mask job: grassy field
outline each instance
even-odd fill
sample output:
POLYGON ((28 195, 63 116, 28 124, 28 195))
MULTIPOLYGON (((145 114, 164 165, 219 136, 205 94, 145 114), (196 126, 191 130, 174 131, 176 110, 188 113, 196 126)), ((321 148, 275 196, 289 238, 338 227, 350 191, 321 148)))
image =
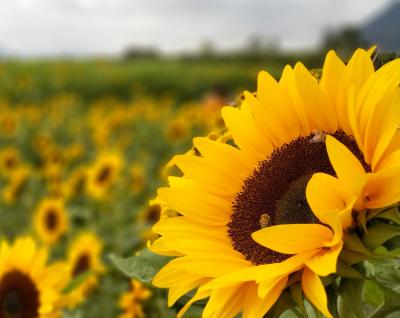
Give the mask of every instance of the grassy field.
MULTIPOLYGON (((89 102, 107 97, 111 97, 126 101, 138 94, 144 94, 152 96, 169 96, 178 101, 198 99, 211 90, 216 90, 228 93, 236 93, 246 89, 255 89, 256 77, 259 70, 266 69, 277 78, 285 64, 294 64, 297 60, 297 56, 272 56, 270 57, 244 60, 232 58, 226 59, 178 59, 171 58, 127 60, 109 60, 105 59, 89 60, 30 60, 22 61, 8 60, 0 61, 0 98, 4 98, 13 103, 26 102, 43 102, 51 96, 63 94, 72 94, 78 96, 85 102, 89 102)), ((321 65, 321 58, 313 56, 307 56, 303 59, 308 67, 317 68, 321 65)))

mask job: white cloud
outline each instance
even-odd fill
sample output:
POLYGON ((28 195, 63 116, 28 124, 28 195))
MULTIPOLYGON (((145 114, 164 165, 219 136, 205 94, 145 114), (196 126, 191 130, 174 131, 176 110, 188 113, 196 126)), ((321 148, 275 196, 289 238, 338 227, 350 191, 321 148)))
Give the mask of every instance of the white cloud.
POLYGON ((290 48, 309 47, 316 44, 324 30, 338 26, 344 23, 360 23, 367 17, 387 4, 391 0, 283 0, 279 1, 263 0, 142 0, 0 0, 0 47, 22 55, 58 54, 62 53, 79 54, 117 54, 129 44, 156 45, 167 51, 196 48, 202 40, 209 39, 215 42, 218 47, 228 47, 240 45, 252 34, 259 34, 265 37, 280 37, 283 47, 290 48))

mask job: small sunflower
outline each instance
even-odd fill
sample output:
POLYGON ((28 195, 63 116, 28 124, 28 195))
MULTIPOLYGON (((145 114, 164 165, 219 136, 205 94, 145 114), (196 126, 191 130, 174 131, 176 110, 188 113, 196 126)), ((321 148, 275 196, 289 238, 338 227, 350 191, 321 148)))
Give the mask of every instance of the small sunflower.
POLYGON ((2 149, 0 152, 0 165, 1 173, 8 176, 11 173, 16 170, 20 166, 21 162, 21 158, 19 153, 17 149, 13 147, 9 147, 2 149))
POLYGON ((141 193, 144 189, 146 185, 146 180, 145 169, 143 165, 138 162, 136 162, 132 164, 130 171, 130 175, 131 183, 130 181, 132 191, 136 194, 141 193))
POLYGON ((122 165, 122 160, 121 156, 115 153, 107 153, 99 155, 99 157, 90 169, 89 169, 86 182, 87 192, 92 196, 97 199, 103 198, 111 187, 115 182, 119 176, 122 165))
POLYGON ((76 196, 80 196, 84 194, 87 176, 87 170, 85 166, 83 166, 76 169, 71 173, 66 181, 63 185, 63 193, 66 198, 70 199, 76 196))
POLYGON ((22 192, 26 183, 27 183, 29 176, 31 173, 31 169, 28 165, 21 164, 16 168, 10 171, 8 178, 8 184, 4 188, 2 194, 3 201, 8 204, 14 203, 18 197, 22 192))
POLYGON ((193 298, 183 307, 178 316, 182 315, 192 303, 200 299, 209 298, 202 317, 234 317, 241 311, 244 318, 262 318, 289 284, 300 284, 307 299, 327 317, 332 317, 327 307, 327 297, 320 277, 335 273, 338 256, 342 249, 347 228, 354 226, 354 215, 363 214, 366 208, 382 208, 398 202, 400 198, 400 136, 397 130, 400 123, 400 60, 395 60, 375 71, 370 56, 373 51, 358 49, 346 66, 332 50, 326 58, 320 83, 300 62, 293 68, 286 66, 279 82, 266 72, 259 72, 257 93, 245 92, 241 107, 223 107, 222 115, 233 140, 228 143, 202 138, 194 138, 194 146, 197 151, 174 157, 173 162, 183 172, 183 177, 169 177, 170 186, 159 190, 158 195, 169 207, 179 212, 180 216, 161 219, 152 229, 161 236, 151 248, 159 254, 175 256, 156 276, 153 282, 156 286, 169 289, 169 306, 193 289, 198 289, 193 298))
POLYGON ((140 318, 145 317, 142 306, 142 303, 146 301, 150 298, 152 294, 151 290, 147 288, 140 282, 138 280, 132 279, 130 283, 130 290, 124 293, 121 297, 119 302, 119 306, 123 312, 118 318, 140 318))
POLYGON ((148 204, 140 213, 137 219, 138 223, 145 226, 145 230, 141 234, 144 242, 152 242, 159 237, 158 234, 154 233, 151 228, 155 224, 162 218, 174 217, 177 216, 176 211, 172 210, 158 197, 154 199, 150 200, 148 204))
POLYGON ((101 255, 103 247, 101 240, 94 234, 87 232, 80 235, 74 240, 68 251, 68 262, 70 270, 68 275, 70 280, 78 277, 81 275, 85 275, 84 280, 65 297, 65 302, 68 307, 73 308, 84 300, 85 297, 92 288, 96 286, 98 279, 98 275, 105 271, 105 267, 101 259, 101 255))
POLYGON ((47 259, 47 252, 44 248, 38 249, 33 240, 29 238, 18 238, 14 244, 10 246, 7 242, 3 241, 0 247, 0 317, 13 318, 54 318, 58 317, 60 313, 59 302, 62 289, 66 283, 65 278, 67 270, 64 264, 50 265, 46 265, 47 259))
POLYGON ((34 226, 37 233, 41 240, 47 244, 53 244, 57 242, 67 231, 69 226, 68 215, 64 203, 62 199, 48 198, 41 201, 38 206, 36 213, 34 217, 34 226))

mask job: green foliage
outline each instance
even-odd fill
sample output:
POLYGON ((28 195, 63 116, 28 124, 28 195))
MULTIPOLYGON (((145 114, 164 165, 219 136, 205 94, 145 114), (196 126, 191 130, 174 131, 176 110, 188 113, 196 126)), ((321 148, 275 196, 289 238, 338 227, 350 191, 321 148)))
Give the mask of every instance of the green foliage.
POLYGON ((155 254, 150 251, 146 249, 146 250, 140 252, 136 255, 128 258, 120 258, 112 254, 110 257, 112 261, 117 267, 120 270, 129 277, 134 278, 146 283, 150 283, 158 271, 171 260, 171 258, 162 256, 155 254))

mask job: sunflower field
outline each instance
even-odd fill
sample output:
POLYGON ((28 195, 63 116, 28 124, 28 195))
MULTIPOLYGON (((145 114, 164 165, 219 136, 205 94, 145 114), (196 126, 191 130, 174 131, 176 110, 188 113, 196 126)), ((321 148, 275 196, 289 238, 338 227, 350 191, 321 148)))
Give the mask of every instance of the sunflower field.
POLYGON ((77 60, 31 61, 5 60, 0 62, 0 318, 165 318, 174 317, 199 318, 279 318, 365 318, 399 317, 400 277, 400 163, 400 58, 380 59, 374 48, 358 49, 345 63, 331 50, 325 58, 304 56, 307 66, 293 62, 293 56, 272 61, 204 60, 77 60))
MULTIPOLYGON (((12 248, 16 264, 27 272, 40 253, 48 253, 47 264, 65 266, 51 276, 65 278, 56 286, 43 286, 43 293, 58 290, 62 295, 56 304, 63 308, 62 317, 157 317, 174 317, 173 311, 167 308, 165 293, 127 278, 112 264, 110 255, 131 256, 145 247, 148 241, 154 238, 150 227, 160 219, 161 206, 156 198, 156 189, 167 182, 168 163, 175 153, 183 153, 191 149, 192 137, 200 135, 216 138, 223 125, 219 108, 235 99, 246 84, 251 84, 259 66, 251 65, 246 68, 231 64, 227 66, 220 63, 188 63, 147 61, 133 62, 102 61, 9 61, 0 62, 0 190, 1 235, 10 247, 1 247, 1 254, 12 248), (33 252, 27 260, 22 258, 28 248, 33 252)), ((14 301, 5 299, 9 317, 19 317, 14 301)), ((39 317, 53 317, 50 310, 39 317)), ((47 306, 53 306, 55 301, 49 300, 47 306)), ((0 301, 4 300, 0 290, 0 301)), ((42 272, 47 271, 43 264, 42 272)))

